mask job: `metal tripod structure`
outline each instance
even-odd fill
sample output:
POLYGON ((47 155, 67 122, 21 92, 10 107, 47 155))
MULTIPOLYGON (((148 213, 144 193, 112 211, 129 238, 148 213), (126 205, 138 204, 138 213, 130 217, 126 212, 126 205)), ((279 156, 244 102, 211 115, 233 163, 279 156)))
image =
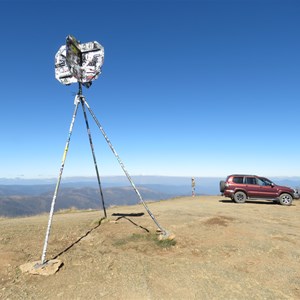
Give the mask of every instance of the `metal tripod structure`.
POLYGON ((107 216, 104 200, 99 173, 90 130, 85 107, 87 108, 101 132, 110 148, 113 153, 117 159, 119 163, 130 183, 137 195, 140 201, 150 216, 161 232, 163 237, 168 238, 170 234, 163 228, 162 228, 149 209, 135 185, 120 158, 106 134, 103 128, 96 117, 92 110, 88 104, 85 98, 82 94, 82 83, 79 82, 79 91, 75 97, 74 104, 75 106, 67 140, 62 159, 62 161, 52 201, 51 206, 46 234, 44 244, 41 260, 41 265, 44 265, 46 262, 46 255, 51 228, 54 211, 55 204, 58 192, 60 185, 63 172, 68 150, 78 109, 79 104, 81 104, 83 112, 90 144, 99 188, 100 192, 105 219, 107 216))

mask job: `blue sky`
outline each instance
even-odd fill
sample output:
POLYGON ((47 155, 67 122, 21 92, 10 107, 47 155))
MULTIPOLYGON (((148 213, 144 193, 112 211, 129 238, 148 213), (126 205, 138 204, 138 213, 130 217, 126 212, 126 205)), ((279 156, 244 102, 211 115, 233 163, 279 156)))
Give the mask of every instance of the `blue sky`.
MULTIPOLYGON (((300 1, 277 1, 217 0, 211 1, 123 1, 35 1, 0 1, 1 53, 1 137, 0 178, 55 178, 58 174, 74 107, 73 101, 78 88, 76 84, 64 86, 54 78, 54 56, 69 34, 73 35, 83 43, 96 40, 105 48, 105 57, 101 75, 91 88, 82 90, 84 95, 131 175, 206 176, 225 176, 231 173, 252 173, 268 176, 299 176, 300 48, 300 1)), ((94 176, 95 172, 82 112, 80 107, 76 120, 64 171, 64 176, 94 176)), ((100 175, 119 175, 124 174, 92 119, 88 114, 100 175)))

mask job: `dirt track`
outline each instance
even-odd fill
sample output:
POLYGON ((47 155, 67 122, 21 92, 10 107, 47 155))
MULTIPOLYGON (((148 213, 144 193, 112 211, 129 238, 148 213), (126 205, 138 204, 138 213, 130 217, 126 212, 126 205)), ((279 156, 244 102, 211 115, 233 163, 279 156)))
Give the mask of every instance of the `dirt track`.
POLYGON ((155 242, 156 227, 142 205, 127 207, 116 207, 108 210, 108 221, 102 222, 98 227, 98 222, 103 215, 102 212, 81 212, 55 215, 48 247, 47 259, 58 257, 65 264, 55 275, 47 276, 23 274, 18 267, 22 264, 40 259, 44 241, 48 215, 15 219, 0 219, 0 299, 169 299, 300 299, 300 201, 295 201, 291 207, 285 207, 268 202, 250 202, 243 204, 236 204, 220 196, 202 196, 181 198, 149 204, 149 208, 162 226, 176 235, 176 245, 161 245, 155 242), (111 216, 115 213, 127 214, 138 213, 146 213, 142 216, 111 216))

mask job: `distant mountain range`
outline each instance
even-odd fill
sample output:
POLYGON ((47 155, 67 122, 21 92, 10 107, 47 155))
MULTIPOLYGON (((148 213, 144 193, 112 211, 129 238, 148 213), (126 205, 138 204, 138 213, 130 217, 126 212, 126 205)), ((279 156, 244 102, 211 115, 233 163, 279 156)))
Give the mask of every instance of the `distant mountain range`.
MULTIPOLYGON (((14 188, 11 190, 7 189, 8 186, 0 186, 0 216, 11 217, 34 215, 50 211, 50 207, 52 200, 55 187, 54 185, 39 185, 19 186, 10 186, 14 188)), ((86 186, 88 187, 61 187, 58 193, 55 206, 55 211, 71 208, 82 209, 103 209, 102 206, 101 194, 98 188, 86 186)), ((139 203, 139 199, 134 190, 128 187, 115 187, 111 188, 103 188, 103 196, 105 204, 105 207, 116 205, 133 205, 139 203)), ((153 200, 154 201, 166 199, 172 197, 170 195, 143 187, 137 187, 140 193, 145 201, 153 200)))
MULTIPOLYGON (((18 178, 12 179, 0 178, 0 216, 12 217, 33 215, 42 213, 49 212, 55 188, 56 179, 33 179, 27 180, 18 178)), ((74 177, 63 179, 57 196, 55 210, 67 209, 73 207, 79 209, 102 209, 101 198, 97 180, 93 177, 74 177)), ((140 193, 145 201, 154 201, 163 200, 179 196, 190 196, 192 192, 191 187, 191 177, 149 176, 133 176, 132 178, 140 193)), ((134 190, 125 176, 111 176, 101 178, 101 184, 103 191, 105 206, 108 207, 114 205, 133 205, 139 203, 139 199, 134 190)), ((220 194, 219 189, 219 181, 225 179, 217 177, 211 178, 195 177, 195 189, 196 195, 215 195, 220 194)), ((277 184, 286 185, 295 188, 299 188, 300 184, 300 177, 278 178, 269 178, 277 184)))

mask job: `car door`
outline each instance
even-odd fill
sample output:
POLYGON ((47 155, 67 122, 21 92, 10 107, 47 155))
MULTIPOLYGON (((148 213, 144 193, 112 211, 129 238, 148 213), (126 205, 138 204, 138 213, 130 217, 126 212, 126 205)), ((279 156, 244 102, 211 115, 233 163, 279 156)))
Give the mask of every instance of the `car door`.
POLYGON ((273 183, 272 182, 266 178, 262 178, 257 178, 257 181, 260 187, 260 197, 263 198, 268 198, 272 199, 277 197, 278 196, 277 194, 278 192, 275 186, 271 184, 273 183))
POLYGON ((257 182, 256 177, 250 176, 248 176, 244 178, 244 182, 246 191, 247 191, 248 197, 253 198, 259 197, 260 191, 260 187, 257 182))

